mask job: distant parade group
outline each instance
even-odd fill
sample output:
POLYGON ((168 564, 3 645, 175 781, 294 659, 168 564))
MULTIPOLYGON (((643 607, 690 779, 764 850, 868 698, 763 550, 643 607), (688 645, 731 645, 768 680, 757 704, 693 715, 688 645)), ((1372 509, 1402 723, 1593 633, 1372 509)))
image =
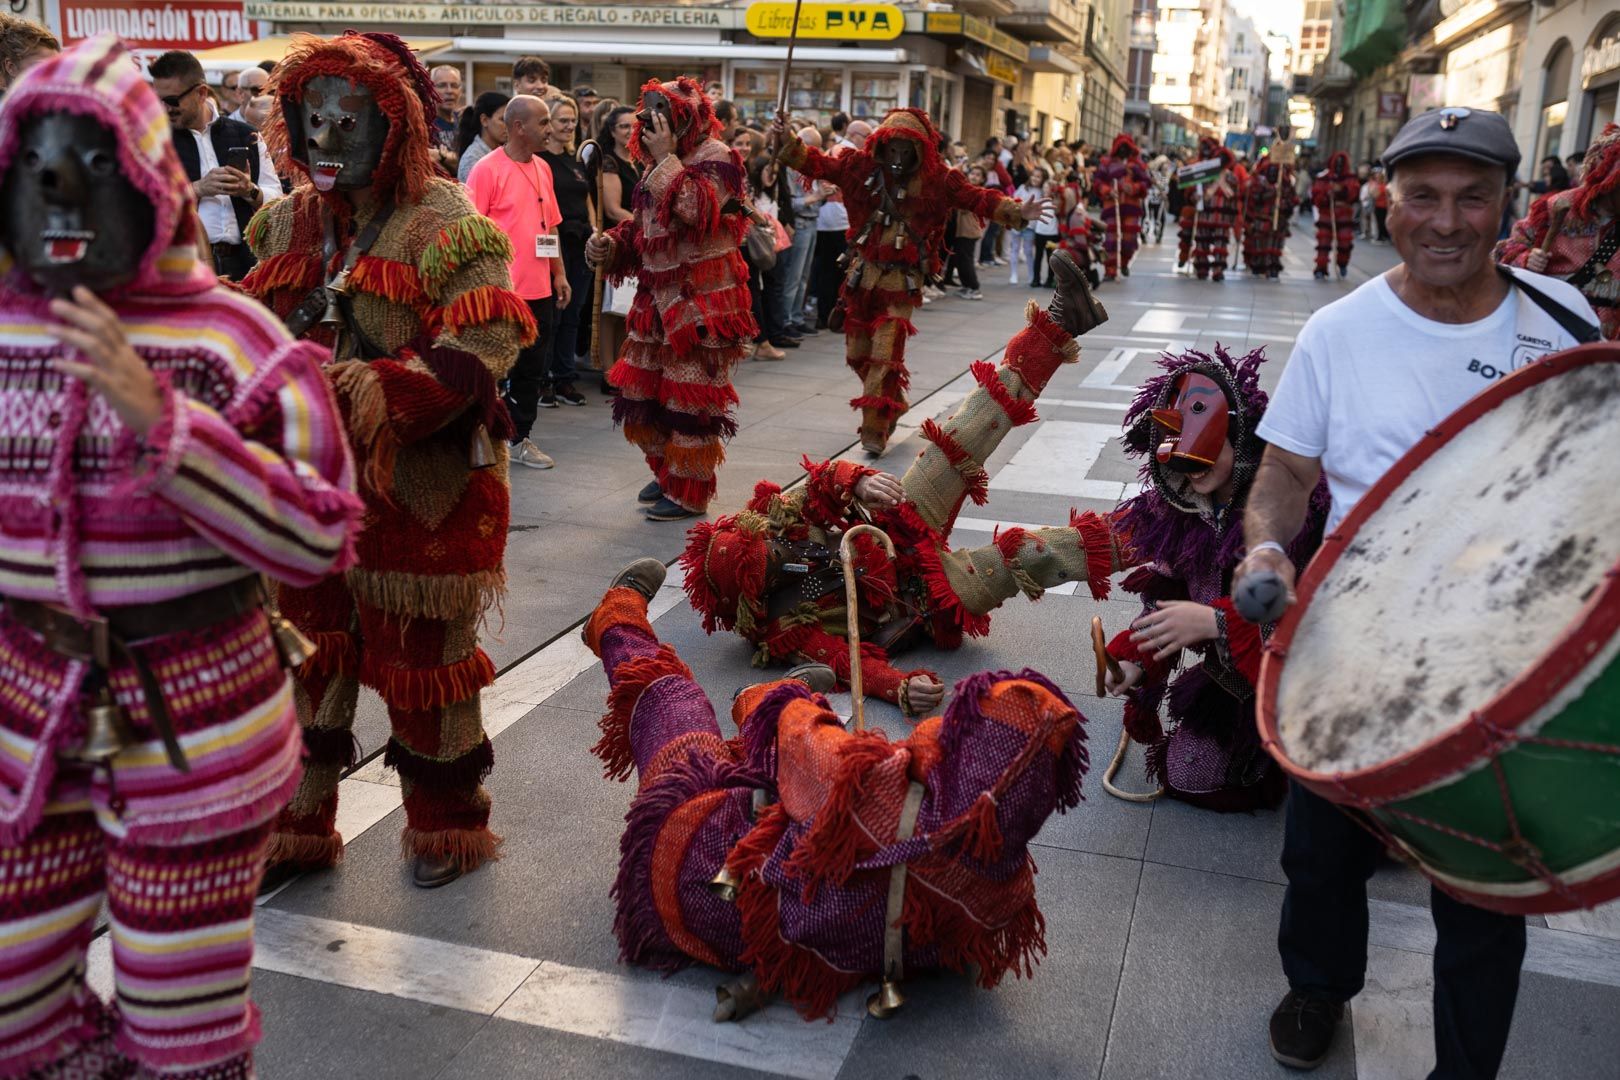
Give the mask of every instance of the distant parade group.
POLYGON ((1315 218, 1315 280, 1348 277, 1363 192, 1347 155, 1335 152, 1307 181, 1287 130, 1251 164, 1208 137, 1183 161, 1120 134, 1078 182, 1011 195, 972 182, 926 111, 898 107, 858 139, 830 144, 780 108, 751 162, 696 79, 653 79, 619 112, 627 161, 597 139, 578 155, 589 219, 574 223, 580 266, 560 243, 553 168, 540 159, 547 104, 521 91, 504 104, 506 136, 456 182, 438 156, 439 90, 404 39, 352 31, 329 39, 297 34, 267 80, 266 154, 292 177, 284 198, 254 194, 259 157, 172 129, 192 106, 184 68, 147 80, 113 36, 41 53, 0 102, 0 308, 0 736, 0 1076, 250 1078, 261 1024, 249 994, 253 905, 265 873, 324 872, 342 860, 338 782, 359 758, 353 727, 361 686, 380 694, 391 726, 382 764, 399 772, 413 883, 437 889, 501 856, 485 779, 496 764, 480 701, 497 676, 479 636, 506 590, 512 465, 541 467, 528 436, 542 395, 567 397, 571 384, 532 351, 579 289, 624 293, 617 339, 593 309, 615 423, 647 469, 636 500, 653 522, 693 520, 676 564, 643 557, 620 570, 581 630, 610 682, 596 753, 610 779, 634 779, 612 896, 602 898, 624 962, 668 972, 698 962, 721 970, 716 1020, 738 1021, 776 997, 813 1019, 865 984, 873 1017, 899 1010, 906 981, 928 970, 1028 978, 1047 949, 1030 844, 1050 814, 1085 811, 1086 719, 1053 680, 1034 670, 981 672, 952 687, 903 654, 984 636, 1002 603, 1075 582, 1096 603, 1117 588, 1142 604, 1127 630, 1072 634, 1101 694, 1124 698, 1125 736, 1145 748, 1150 792, 1217 812, 1288 806, 1281 954, 1291 990, 1270 1021, 1272 1054, 1297 1069, 1320 1064, 1365 969, 1366 878, 1387 850, 1431 876, 1438 936, 1437 1077, 1493 1077, 1508 1036, 1529 914, 1589 906, 1620 895, 1619 846, 1595 801, 1563 820, 1524 796, 1613 783, 1589 763, 1620 748, 1611 694, 1619 512, 1586 480, 1590 514, 1562 514, 1582 446, 1612 455, 1620 337, 1620 126, 1593 141, 1579 186, 1538 199, 1487 261, 1518 152, 1500 115, 1454 108, 1413 118, 1389 148, 1390 226, 1405 261, 1313 317, 1274 395, 1260 389, 1263 350, 1167 353, 1124 412, 1122 444, 1142 483, 1118 506, 952 548, 959 512, 988 498, 987 463, 1108 314, 1100 296, 1173 227, 1179 274, 1278 280, 1302 208, 1315 218), (755 197, 765 165, 846 208, 831 331, 842 334, 862 459, 806 460, 803 483, 759 482, 741 508, 709 518, 740 402, 732 375, 762 341, 759 248, 786 253, 791 238, 755 197), (947 419, 924 418, 902 477, 878 468, 908 410, 913 321, 951 262, 946 236, 976 225, 1035 231, 1048 279, 997 360, 971 364, 971 390, 947 419), (1447 469, 1418 521, 1449 515, 1465 481, 1480 525, 1451 565, 1475 567, 1462 592, 1504 591, 1476 617, 1536 624, 1543 636, 1473 667, 1380 651, 1378 616, 1418 624, 1388 567, 1423 557, 1389 520, 1419 497, 1420 458, 1447 469), (672 568, 704 630, 734 634, 771 678, 751 687, 705 686, 651 624, 648 608, 672 568), (1408 708, 1474 732, 1437 760, 1441 734, 1380 770, 1374 734, 1408 708), (88 989, 85 956, 104 901, 112 929, 115 1002, 88 989), (237 229, 211 250, 197 205, 225 164, 237 229), (1487 466, 1468 439, 1520 405, 1516 457, 1487 466), (1448 352, 1451 331, 1474 333, 1475 370, 1381 367, 1448 352), (895 705, 914 727, 896 741, 864 727, 864 695, 895 705), (1379 719, 1311 689, 1329 668, 1379 719), (1570 536, 1529 539, 1510 522, 1538 511, 1570 536), (1350 633, 1322 640, 1334 604, 1348 605, 1350 633), (853 688, 854 717, 840 718, 825 695, 853 688), (1507 337, 1468 328, 1509 311, 1507 337), (1480 378, 1480 357, 1513 376, 1480 378))

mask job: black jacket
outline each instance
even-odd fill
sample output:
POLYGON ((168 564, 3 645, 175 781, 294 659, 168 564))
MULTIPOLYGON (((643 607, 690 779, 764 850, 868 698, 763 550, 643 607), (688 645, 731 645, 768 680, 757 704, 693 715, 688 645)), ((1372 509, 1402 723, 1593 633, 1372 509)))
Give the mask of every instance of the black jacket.
MULTIPOLYGON (((221 116, 209 126, 208 135, 217 161, 222 165, 227 162, 227 152, 231 147, 248 146, 253 149, 249 159, 251 178, 258 184, 260 175, 259 135, 250 125, 221 116)), ((202 175, 200 155, 192 131, 177 127, 173 132, 174 144, 179 157, 189 179, 193 182, 199 181, 202 175)), ((249 221, 260 205, 248 199, 232 197, 231 202, 240 229, 244 234, 249 221)))

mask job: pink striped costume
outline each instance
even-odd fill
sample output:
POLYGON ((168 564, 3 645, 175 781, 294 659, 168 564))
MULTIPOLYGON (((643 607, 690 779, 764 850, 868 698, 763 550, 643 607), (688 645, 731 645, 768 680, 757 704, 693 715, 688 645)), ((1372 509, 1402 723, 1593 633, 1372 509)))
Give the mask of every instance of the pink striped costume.
POLYGON ((109 664, 107 682, 129 719, 136 741, 98 769, 58 756, 85 735, 81 690, 90 663, 65 658, 11 614, 14 601, 49 602, 82 616, 187 597, 259 572, 305 586, 348 564, 360 506, 339 416, 320 371, 323 350, 293 341, 268 310, 223 288, 196 258, 189 190, 172 146, 164 110, 116 40, 102 36, 34 68, 12 87, 0 109, 0 179, 11 168, 23 122, 59 110, 91 116, 117 135, 122 173, 154 203, 157 229, 134 282, 102 296, 163 388, 163 419, 143 437, 129 431, 102 397, 48 366, 63 350, 41 327, 54 320, 32 282, 0 251, 0 600, 0 891, 0 1075, 247 1077, 260 1024, 248 996, 253 906, 269 827, 299 780, 301 744, 291 690, 261 610, 129 645, 155 680, 190 769, 173 768, 156 733, 137 669, 124 658, 109 664), (110 912, 117 999, 105 1007, 84 983, 85 957, 103 894, 110 912))

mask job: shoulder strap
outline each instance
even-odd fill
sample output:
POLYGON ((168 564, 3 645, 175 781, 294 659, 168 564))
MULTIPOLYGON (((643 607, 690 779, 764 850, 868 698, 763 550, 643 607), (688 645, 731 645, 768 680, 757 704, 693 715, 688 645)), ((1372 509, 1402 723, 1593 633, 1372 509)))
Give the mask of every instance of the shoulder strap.
POLYGON ((1595 247, 1593 253, 1584 264, 1566 279, 1567 283, 1584 291, 1586 286, 1601 272, 1620 249, 1620 218, 1611 220, 1595 247))
POLYGON ((1580 344, 1585 344, 1602 340, 1598 326, 1590 323, 1505 268, 1498 264, 1497 269, 1510 283, 1518 288, 1534 303, 1580 344))

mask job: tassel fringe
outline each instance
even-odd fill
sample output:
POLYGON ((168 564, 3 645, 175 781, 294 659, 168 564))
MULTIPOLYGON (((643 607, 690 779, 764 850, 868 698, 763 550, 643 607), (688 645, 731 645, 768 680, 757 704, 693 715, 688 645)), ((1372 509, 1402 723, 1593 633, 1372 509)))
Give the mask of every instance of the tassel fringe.
POLYGON ((324 835, 302 834, 277 830, 272 833, 265 851, 264 860, 266 866, 288 864, 308 869, 322 869, 336 866, 343 860, 344 844, 341 836, 335 832, 324 835))
POLYGON ((495 681, 495 667, 487 654, 480 647, 470 656, 454 663, 435 668, 404 668, 391 665, 375 651, 368 651, 362 661, 360 679, 363 684, 376 690, 386 703, 393 707, 415 712, 437 709, 453 703, 476 698, 481 690, 495 681))
POLYGON ((604 778, 621 781, 627 780, 635 770, 631 741, 631 728, 635 707, 641 696, 652 683, 666 677, 693 678, 690 670, 670 646, 661 643, 657 655, 626 660, 613 671, 613 685, 607 700, 607 711, 598 723, 603 736, 591 749, 591 753, 604 762, 604 778))
POLYGON ((458 829, 427 831, 406 828, 401 835, 401 856, 408 859, 423 857, 449 860, 463 873, 471 872, 484 863, 499 858, 502 838, 485 827, 474 829, 458 829))

